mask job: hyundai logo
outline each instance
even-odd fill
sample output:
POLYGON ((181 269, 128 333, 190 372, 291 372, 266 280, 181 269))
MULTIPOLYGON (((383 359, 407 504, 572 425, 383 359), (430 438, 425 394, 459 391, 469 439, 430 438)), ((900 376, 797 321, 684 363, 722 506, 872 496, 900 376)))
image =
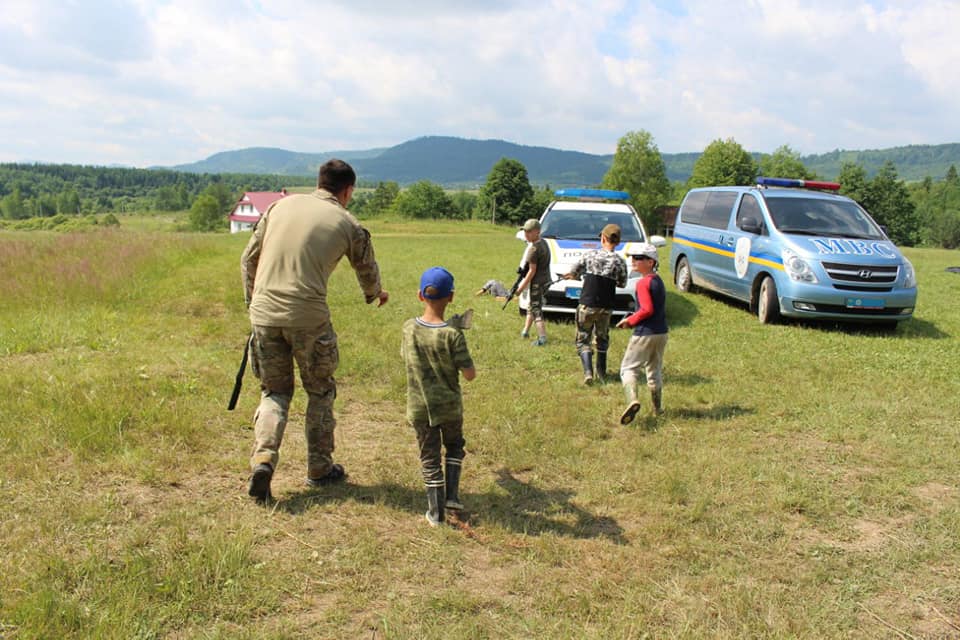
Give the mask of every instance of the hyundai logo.
POLYGON ((863 269, 858 272, 859 277, 864 280, 867 280, 871 278, 873 274, 871 270, 867 269, 863 269))

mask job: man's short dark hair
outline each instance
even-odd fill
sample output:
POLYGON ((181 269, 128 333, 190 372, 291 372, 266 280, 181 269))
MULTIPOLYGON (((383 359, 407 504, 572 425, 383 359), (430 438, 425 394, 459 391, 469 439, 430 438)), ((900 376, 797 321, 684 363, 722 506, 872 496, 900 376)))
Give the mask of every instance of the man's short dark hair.
POLYGON ((319 168, 318 183, 318 187, 326 190, 334 194, 339 194, 347 187, 356 185, 356 174, 353 168, 347 163, 338 159, 330 159, 319 168))

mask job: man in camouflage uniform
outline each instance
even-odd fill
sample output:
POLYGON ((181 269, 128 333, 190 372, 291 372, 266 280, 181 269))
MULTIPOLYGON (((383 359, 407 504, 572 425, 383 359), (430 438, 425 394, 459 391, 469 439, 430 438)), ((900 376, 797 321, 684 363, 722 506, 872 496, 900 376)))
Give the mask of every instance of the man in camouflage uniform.
POLYGON ((628 272, 626 261, 614 251, 620 241, 621 229, 617 224, 608 224, 602 230, 600 236, 601 248, 585 253, 564 278, 577 279, 583 274, 583 285, 576 313, 576 346, 583 368, 585 385, 593 384, 594 378, 591 342, 596 341, 596 379, 605 382, 610 320, 615 303, 616 287, 626 287, 628 272))
POLYGON ((307 451, 307 484, 313 487, 345 477, 343 466, 333 463, 335 421, 332 409, 337 390, 334 375, 338 362, 338 346, 327 303, 327 280, 342 257, 346 257, 355 271, 367 303, 377 301, 379 307, 388 301, 388 293, 381 288, 380 275, 369 233, 345 208, 353 194, 357 174, 342 160, 330 160, 319 168, 318 189, 309 194, 289 195, 273 203, 258 223, 241 258, 241 273, 252 326, 251 347, 252 369, 261 382, 261 401, 254 416, 255 442, 250 462, 252 470, 248 493, 262 503, 271 498, 270 483, 277 463, 294 387, 294 360, 308 398, 305 420, 307 451))

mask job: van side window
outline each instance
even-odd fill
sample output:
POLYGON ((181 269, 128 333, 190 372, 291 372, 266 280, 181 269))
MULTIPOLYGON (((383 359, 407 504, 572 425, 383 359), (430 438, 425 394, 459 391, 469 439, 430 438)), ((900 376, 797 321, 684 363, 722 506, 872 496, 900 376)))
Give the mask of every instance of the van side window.
POLYGON ((700 224, 709 194, 707 191, 696 191, 688 194, 682 205, 682 209, 680 215, 682 222, 693 224, 700 224))
POLYGON ((716 191, 711 193, 703 212, 703 217, 699 224, 719 229, 726 229, 729 223, 732 207, 738 196, 737 192, 729 191, 716 191))
POLYGON ((751 219, 761 226, 763 225, 763 217, 756 198, 749 194, 744 194, 737 212, 736 223, 737 228, 743 229, 742 222, 746 219, 751 219))

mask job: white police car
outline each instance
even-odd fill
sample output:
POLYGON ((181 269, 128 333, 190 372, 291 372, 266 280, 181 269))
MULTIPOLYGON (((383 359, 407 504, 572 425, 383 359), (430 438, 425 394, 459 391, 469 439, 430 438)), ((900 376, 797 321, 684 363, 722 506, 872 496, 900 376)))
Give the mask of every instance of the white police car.
MULTIPOLYGON (((554 194, 557 199, 550 203, 540 218, 541 236, 548 244, 551 258, 550 269, 551 279, 556 281, 549 288, 545 296, 543 310, 548 313, 575 313, 583 284, 581 280, 564 280, 559 278, 570 271, 584 254, 600 247, 600 232, 608 224, 617 224, 621 229, 621 241, 614 250, 629 262, 631 245, 647 242, 659 247, 665 246, 666 242, 662 236, 648 236, 639 215, 628 201, 630 197, 628 192, 596 189, 559 189, 554 194)), ((614 315, 628 315, 636 309, 635 282, 629 281, 626 288, 617 288, 614 315)), ((520 296, 518 303, 520 313, 525 315, 529 305, 529 290, 525 290, 520 296)), ((525 235, 521 230, 516 236, 523 241, 525 235)))
POLYGON ((821 190, 838 191, 838 183, 759 177, 756 186, 709 187, 690 190, 681 205, 676 221, 670 260, 677 289, 684 292, 700 287, 749 303, 762 323, 776 322, 781 316, 879 323, 892 327, 913 315, 917 297, 917 281, 913 267, 864 209, 849 198, 821 190))

